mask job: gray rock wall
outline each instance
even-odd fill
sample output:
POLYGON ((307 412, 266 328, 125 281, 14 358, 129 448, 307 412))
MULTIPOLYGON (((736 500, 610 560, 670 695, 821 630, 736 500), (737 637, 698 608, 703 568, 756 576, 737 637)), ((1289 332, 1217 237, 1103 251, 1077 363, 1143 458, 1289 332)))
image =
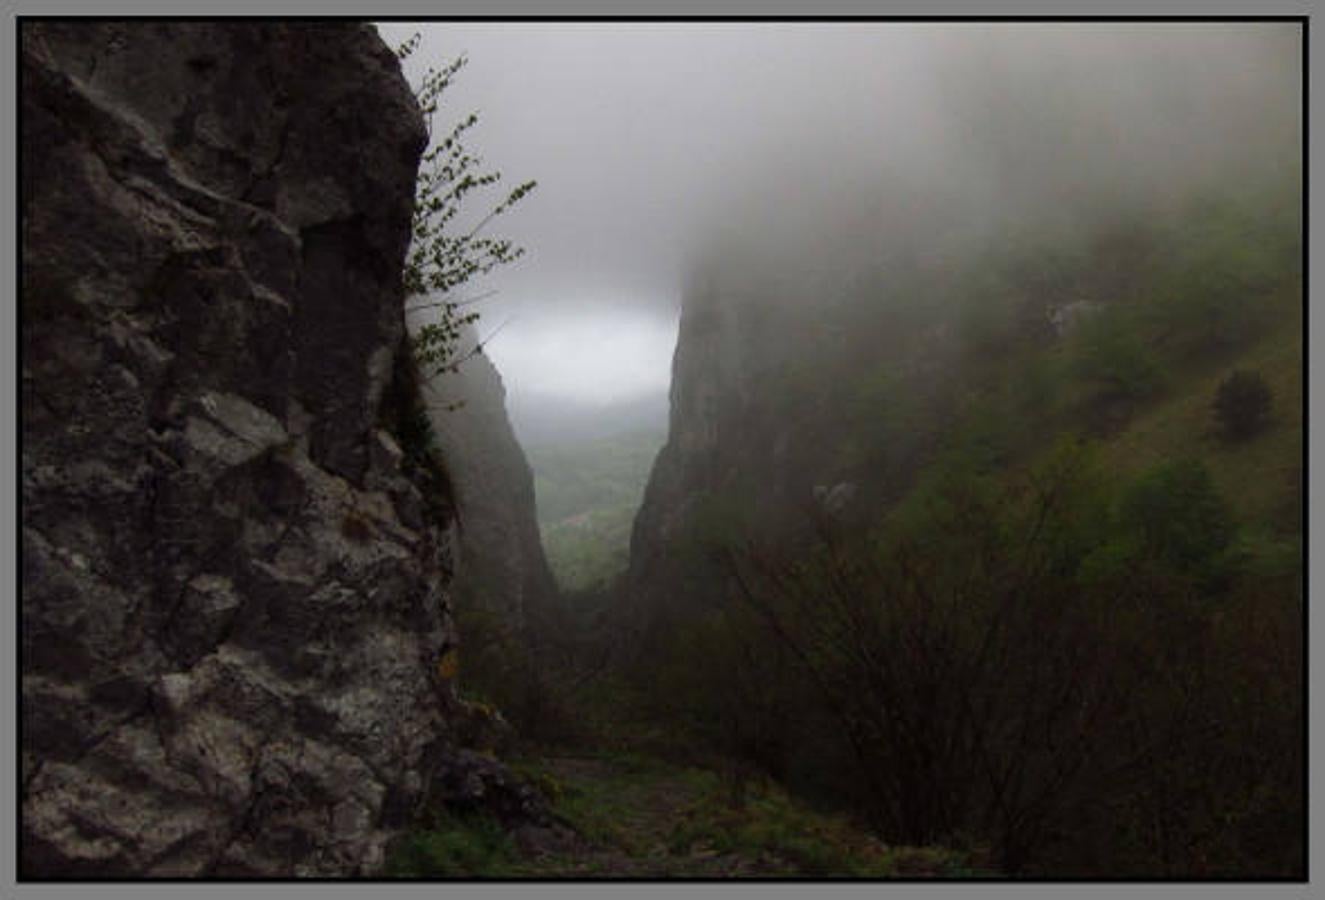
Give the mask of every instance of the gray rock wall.
POLYGON ((29 876, 339 875, 372 872, 382 861, 385 840, 423 798, 454 724, 454 700, 437 664, 454 639, 448 613, 449 536, 419 519, 420 491, 400 474, 401 452, 376 419, 404 328, 399 273, 408 236, 416 163, 425 139, 420 114, 393 56, 370 27, 358 25, 32 22, 22 24, 22 871, 29 876))
POLYGON ((668 440, 655 462, 632 529, 628 585, 633 627, 651 640, 731 594, 730 572, 714 558, 716 544, 739 548, 750 541, 784 549, 815 544, 824 528, 860 526, 879 514, 904 490, 928 445, 918 438, 919 451, 895 458, 846 452, 873 435, 878 423, 900 420, 891 408, 864 409, 859 386, 886 369, 932 409, 942 409, 945 379, 938 374, 951 366, 954 341, 892 313, 869 288, 868 270, 824 275, 790 251, 777 267, 737 262, 695 276, 684 297, 672 373, 668 440))
POLYGON ((714 528, 734 528, 725 516, 734 512, 752 521, 791 505, 787 494, 796 469, 785 459, 789 424, 771 409, 778 398, 766 390, 767 374, 782 364, 777 346, 751 324, 750 305, 728 285, 706 282, 691 286, 684 300, 672 369, 668 438, 655 461, 632 527, 628 581, 633 626, 647 632, 705 606, 724 587, 721 573, 712 569, 705 542, 714 528))
MULTIPOLYGON (((504 389, 499 371, 486 355, 479 353, 466 360, 457 372, 437 374, 424 390, 428 413, 454 487, 459 528, 456 592, 458 603, 471 603, 507 625, 513 638, 524 640, 538 637, 529 628, 546 612, 556 591, 538 531, 532 471, 507 416, 504 389)), ((476 336, 470 333, 465 346, 472 346, 476 336)))

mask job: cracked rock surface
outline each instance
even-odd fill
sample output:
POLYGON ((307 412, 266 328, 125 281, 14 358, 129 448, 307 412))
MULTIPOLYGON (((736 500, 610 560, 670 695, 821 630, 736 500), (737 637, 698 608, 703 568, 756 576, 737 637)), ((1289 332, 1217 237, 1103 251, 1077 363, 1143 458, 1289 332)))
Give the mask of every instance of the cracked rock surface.
POLYGON ((377 413, 404 331, 400 287, 417 161, 426 136, 417 107, 392 54, 369 27, 350 24, 69 22, 22 24, 22 872, 29 876, 334 876, 371 873, 381 864, 387 839, 428 793, 433 773, 446 767, 457 704, 436 663, 454 640, 448 596, 451 534, 417 515, 424 505, 377 413))

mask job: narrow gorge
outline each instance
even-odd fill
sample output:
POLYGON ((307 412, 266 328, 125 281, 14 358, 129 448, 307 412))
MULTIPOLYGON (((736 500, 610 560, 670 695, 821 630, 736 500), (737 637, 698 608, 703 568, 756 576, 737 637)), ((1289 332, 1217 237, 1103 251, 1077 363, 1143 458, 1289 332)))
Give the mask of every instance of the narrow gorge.
POLYGON ((429 23, 410 39, 399 22, 27 19, 19 23, 20 197, 19 880, 124 879, 963 879, 1302 880, 1306 874, 1305 213, 1302 23, 1012 25, 862 22, 838 30, 783 23, 429 23), (464 142, 473 138, 533 166, 548 203, 504 218, 524 247, 489 230, 536 185, 511 188, 464 142), (497 58, 475 95, 451 93, 466 56, 440 63, 443 37, 497 58), (523 115, 474 134, 468 96, 523 115))

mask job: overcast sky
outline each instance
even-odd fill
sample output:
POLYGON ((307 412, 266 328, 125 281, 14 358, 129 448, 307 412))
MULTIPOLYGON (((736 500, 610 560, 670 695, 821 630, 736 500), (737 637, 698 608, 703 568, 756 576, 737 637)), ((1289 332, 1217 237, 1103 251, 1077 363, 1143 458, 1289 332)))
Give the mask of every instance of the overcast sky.
POLYGON ((695 260, 720 237, 783 229, 789 241, 830 218, 862 222, 882 202, 904 223, 910 202, 879 191, 889 177, 913 197, 946 193, 963 197, 963 216, 973 220, 1151 193, 1217 166, 1253 157, 1260 166, 1297 166, 1297 158, 1267 159, 1298 123, 1300 72, 1296 26, 1227 24, 583 23, 392 23, 380 29, 391 46, 419 30, 424 40, 405 68, 411 78, 464 52, 470 60, 439 112, 439 127, 475 109, 482 117, 467 143, 512 184, 536 178, 540 186, 493 231, 525 245, 527 257, 488 278, 500 294, 484 306, 483 332, 503 328, 489 347, 510 391, 606 401, 666 388, 682 286, 695 260))

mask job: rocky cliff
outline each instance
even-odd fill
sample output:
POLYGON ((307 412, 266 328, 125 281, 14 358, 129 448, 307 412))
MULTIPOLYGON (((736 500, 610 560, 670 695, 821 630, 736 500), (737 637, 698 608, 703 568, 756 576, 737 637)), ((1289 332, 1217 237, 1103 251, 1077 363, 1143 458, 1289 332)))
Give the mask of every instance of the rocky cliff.
MULTIPOLYGON (((459 537, 457 576, 454 586, 457 606, 476 610, 522 639, 548 607, 556 590, 543 550, 537 523, 532 472, 507 415, 501 375, 487 356, 479 352, 465 361, 457 372, 440 374, 424 389, 428 413, 439 447, 444 454, 455 495, 459 537)), ((466 346, 472 346, 476 335, 470 334, 465 337, 466 346)))
POLYGON ((684 302, 673 361, 667 442, 656 459, 632 533, 632 566, 637 570, 651 568, 659 551, 682 536, 687 516, 705 496, 736 475, 737 460, 721 461, 722 438, 738 434, 749 405, 743 368, 740 335, 735 319, 735 311, 710 288, 692 292, 684 302))
POLYGON ((760 292, 755 284, 740 285, 714 277, 695 280, 685 296, 673 361, 668 439, 655 461, 631 534, 629 588, 641 624, 654 625, 659 616, 684 613, 717 586, 704 549, 707 536, 720 532, 736 532, 769 512, 783 513, 794 505, 803 470, 796 463, 792 423, 780 415, 770 379, 786 363, 779 312, 751 301, 760 292))
POLYGON ((381 863, 387 838, 432 791, 482 792, 480 766, 452 748, 457 710, 442 661, 455 640, 449 610, 449 536, 423 516, 429 500, 401 472, 401 450, 378 413, 404 333, 399 273, 409 233, 415 170, 426 137, 419 112, 393 55, 370 27, 354 25, 69 22, 21 27, 22 169, 22 871, 29 876, 341 875, 371 872, 381 863))
POLYGON ((825 522, 859 522, 870 519, 904 488, 951 402, 943 368, 954 351, 953 333, 927 311, 917 316, 871 280, 870 270, 818 266, 789 252, 781 265, 756 264, 716 266, 693 280, 685 295, 673 364, 668 438, 654 465, 631 535, 629 588, 636 626, 651 632, 708 604, 723 593, 725 580, 712 552, 716 544, 812 539, 825 522), (933 422, 909 421, 895 405, 862 389, 872 378, 885 380, 892 391, 925 400, 935 412, 933 422))

